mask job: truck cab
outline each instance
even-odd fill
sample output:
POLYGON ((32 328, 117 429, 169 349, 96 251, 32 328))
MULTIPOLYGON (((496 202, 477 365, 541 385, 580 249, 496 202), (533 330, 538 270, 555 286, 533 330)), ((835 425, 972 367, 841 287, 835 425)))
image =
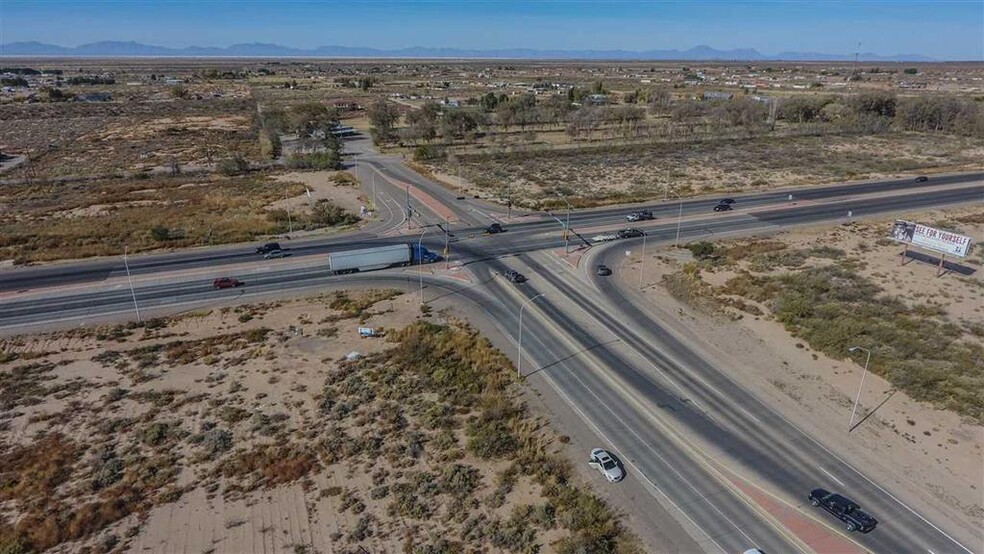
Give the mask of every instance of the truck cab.
POLYGON ((430 251, 425 247, 417 243, 410 243, 410 247, 412 256, 411 264, 429 263, 433 263, 440 260, 442 256, 430 251))

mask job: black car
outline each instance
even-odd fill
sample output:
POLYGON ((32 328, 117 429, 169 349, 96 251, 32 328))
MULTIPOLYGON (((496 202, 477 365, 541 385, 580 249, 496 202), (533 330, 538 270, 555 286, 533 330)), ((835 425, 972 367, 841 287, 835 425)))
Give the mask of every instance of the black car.
POLYGON ((278 251, 283 250, 278 242, 271 242, 263 245, 257 248, 256 251, 257 254, 266 254, 273 251, 278 251))
POLYGON ((607 266, 602 264, 596 267, 596 274, 600 276, 609 276, 612 274, 612 270, 607 266))
POLYGON ((810 503, 815 507, 821 507, 842 521, 848 531, 858 531, 866 533, 874 529, 877 524, 877 520, 861 510, 859 506, 850 500, 838 494, 834 494, 822 489, 814 489, 809 496, 810 503))
POLYGON ((725 211, 729 211, 733 209, 732 205, 731 204, 723 203, 719 203, 714 207, 714 211, 716 212, 725 211))
POLYGON ((499 223, 492 223, 485 231, 490 234, 495 234, 504 232, 503 226, 499 223))
POLYGON ((730 198, 727 198, 719 200, 719 204, 733 204, 737 202, 734 199, 730 198))
POLYGON ((920 176, 915 179, 915 182, 926 182, 928 181, 928 177, 924 176, 920 176))
POLYGON ((641 210, 643 211, 634 212, 625 217, 630 222, 634 222, 644 220, 653 220, 654 216, 652 212, 648 210, 641 210))
POLYGON ((617 237, 621 239, 628 238, 635 238, 644 236, 645 234, 642 230, 633 228, 629 228, 618 231, 616 234, 617 237))
POLYGON ((503 275, 505 278, 514 283, 524 283, 527 279, 524 275, 514 270, 508 270, 503 273, 503 275))

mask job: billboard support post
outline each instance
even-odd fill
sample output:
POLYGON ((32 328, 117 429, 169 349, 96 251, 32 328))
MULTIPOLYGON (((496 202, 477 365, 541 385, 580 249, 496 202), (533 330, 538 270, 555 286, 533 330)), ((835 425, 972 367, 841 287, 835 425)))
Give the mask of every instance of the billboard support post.
POLYGON ((940 262, 938 267, 937 274, 936 276, 939 277, 943 274, 944 270, 944 266, 945 254, 942 254, 940 258, 940 262))
POLYGON ((908 247, 908 243, 904 243, 904 249, 901 257, 901 261, 900 266, 904 266, 906 262, 907 258, 908 247))

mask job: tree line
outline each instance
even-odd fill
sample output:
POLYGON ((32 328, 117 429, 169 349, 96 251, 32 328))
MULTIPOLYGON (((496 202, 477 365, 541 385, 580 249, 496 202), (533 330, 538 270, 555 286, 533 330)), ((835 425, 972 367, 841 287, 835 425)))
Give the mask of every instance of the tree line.
POLYGON ((606 94, 600 84, 589 89, 572 88, 569 93, 539 97, 529 93, 511 96, 492 92, 468 100, 459 108, 430 101, 404 115, 395 104, 379 98, 368 110, 375 140, 384 142, 397 140, 414 144, 430 144, 439 139, 445 143, 473 140, 480 133, 517 129, 525 131, 560 125, 572 139, 590 138, 602 130, 623 138, 734 129, 748 133, 767 132, 775 128, 776 121, 824 132, 880 133, 893 130, 943 133, 984 137, 984 104, 972 99, 942 95, 899 98, 892 92, 866 92, 848 96, 818 95, 763 98, 741 95, 728 99, 675 99, 664 89, 638 90, 621 94, 622 103, 594 105, 585 101, 592 94, 606 94))

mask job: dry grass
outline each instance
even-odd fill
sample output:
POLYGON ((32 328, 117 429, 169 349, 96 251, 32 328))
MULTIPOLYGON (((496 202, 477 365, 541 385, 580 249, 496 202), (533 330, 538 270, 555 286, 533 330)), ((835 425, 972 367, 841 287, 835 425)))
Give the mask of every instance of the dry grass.
POLYGON ((949 136, 896 133, 869 137, 847 136, 802 137, 707 141, 698 143, 658 143, 624 146, 596 146, 574 149, 491 154, 459 155, 442 164, 431 166, 432 171, 453 175, 460 173, 483 195, 503 200, 510 193, 514 200, 530 207, 556 202, 554 190, 562 191, 580 206, 589 206, 663 198, 667 184, 683 194, 699 194, 765 189, 783 186, 805 185, 910 173, 979 169, 978 161, 984 150, 984 140, 949 136))
MULTIPOLYGON (((77 184, 57 184, 5 185, 0 195, 0 259, 14 259, 17 263, 105 255, 121 255, 125 244, 131 252, 163 248, 245 241, 286 229, 286 223, 269 217, 265 207, 284 196, 284 186, 268 178, 251 176, 227 178, 160 178, 132 181, 109 180, 77 184)), ((291 194, 304 194, 303 186, 287 186, 291 194)))

